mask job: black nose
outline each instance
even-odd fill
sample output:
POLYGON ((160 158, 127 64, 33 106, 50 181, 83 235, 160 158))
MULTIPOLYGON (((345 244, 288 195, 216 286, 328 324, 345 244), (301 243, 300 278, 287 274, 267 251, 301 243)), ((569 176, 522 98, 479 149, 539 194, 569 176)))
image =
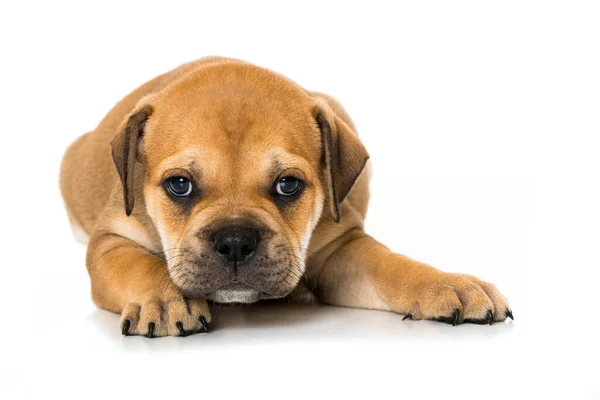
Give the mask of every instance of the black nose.
POLYGON ((219 253, 227 263, 235 267, 249 260, 255 252, 258 242, 258 235, 256 231, 251 229, 235 227, 237 228, 226 228, 219 231, 214 235, 214 247, 217 253, 219 253))

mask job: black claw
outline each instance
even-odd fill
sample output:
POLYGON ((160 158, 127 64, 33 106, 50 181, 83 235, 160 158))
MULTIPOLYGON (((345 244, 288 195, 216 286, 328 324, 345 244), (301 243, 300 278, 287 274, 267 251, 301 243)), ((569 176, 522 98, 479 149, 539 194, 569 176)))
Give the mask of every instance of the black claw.
POLYGON ((200 323, 202 324, 205 331, 208 332, 209 330, 207 322, 204 316, 200 316, 199 319, 200 323))
POLYGON ((178 321, 177 323, 176 321, 176 327, 178 328, 179 332, 179 336, 188 336, 189 334, 189 332, 184 329, 183 326, 182 322, 178 321))
POLYGON ((455 309, 453 315, 453 321, 452 325, 455 326, 459 323, 459 313, 460 315, 459 309, 455 309))
POLYGON ((454 326, 458 324, 459 322, 460 311, 459 309, 455 309, 452 314, 451 316, 445 317, 440 317, 435 320, 441 322, 442 322, 453 325, 454 326))
POLYGON ((403 321, 409 319, 413 320, 412 319, 412 314, 408 313, 403 317, 402 321, 403 319, 403 321))
POLYGON ((122 329, 122 335, 127 336, 129 336, 129 331, 131 324, 131 323, 129 319, 126 319, 123 324, 122 329))
POLYGON ((152 322, 148 324, 148 331, 146 335, 146 337, 150 338, 154 338, 155 337, 154 332, 155 328, 155 324, 156 323, 152 322))
POLYGON ((514 317, 511 310, 507 310, 506 313, 506 317, 507 317, 514 321, 514 317))
POLYGON ((486 314, 486 321, 490 324, 488 325, 492 325, 493 321, 493 314, 491 310, 488 310, 486 314))

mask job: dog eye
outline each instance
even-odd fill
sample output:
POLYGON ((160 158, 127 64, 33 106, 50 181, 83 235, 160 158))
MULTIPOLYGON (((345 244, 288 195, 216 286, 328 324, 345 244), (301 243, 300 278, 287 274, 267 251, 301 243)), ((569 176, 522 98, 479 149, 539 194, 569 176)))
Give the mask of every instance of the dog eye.
POLYGON ((185 197, 190 195, 192 191, 192 185, 189 179, 182 177, 172 177, 167 180, 166 185, 168 192, 174 196, 179 197, 185 197))
POLYGON ((298 193, 301 186, 301 183, 299 179, 292 177, 288 176, 280 178, 276 185, 276 190, 279 195, 284 196, 292 196, 298 193))

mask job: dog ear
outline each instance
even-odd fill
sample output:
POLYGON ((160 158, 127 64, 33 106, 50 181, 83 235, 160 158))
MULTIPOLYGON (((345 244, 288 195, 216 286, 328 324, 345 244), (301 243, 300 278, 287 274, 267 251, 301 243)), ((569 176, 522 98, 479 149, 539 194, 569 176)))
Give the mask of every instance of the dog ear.
POLYGON ((126 215, 129 216, 132 212, 134 204, 134 181, 136 158, 138 154, 139 143, 143 136, 146 122, 152 113, 152 108, 149 106, 145 106, 130 115, 125 124, 110 142, 113 160, 117 170, 123 187, 126 215))
POLYGON ((312 112, 320 130, 322 147, 322 162, 324 169, 324 185, 331 214, 336 222, 340 223, 340 205, 347 196, 366 165, 369 155, 355 132, 340 118, 332 110, 318 105, 312 112))

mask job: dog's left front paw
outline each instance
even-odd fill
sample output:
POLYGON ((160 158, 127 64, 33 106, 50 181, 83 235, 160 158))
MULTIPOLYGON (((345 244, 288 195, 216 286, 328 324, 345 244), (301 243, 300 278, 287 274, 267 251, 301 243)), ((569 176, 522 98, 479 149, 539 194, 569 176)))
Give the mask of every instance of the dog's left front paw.
POLYGON ((487 324, 506 320, 507 318, 514 319, 512 312, 508 305, 507 301, 494 285, 469 275, 443 273, 438 277, 418 286, 413 304, 410 310, 403 319, 412 319, 416 320, 428 319, 455 325, 462 323, 487 324))

